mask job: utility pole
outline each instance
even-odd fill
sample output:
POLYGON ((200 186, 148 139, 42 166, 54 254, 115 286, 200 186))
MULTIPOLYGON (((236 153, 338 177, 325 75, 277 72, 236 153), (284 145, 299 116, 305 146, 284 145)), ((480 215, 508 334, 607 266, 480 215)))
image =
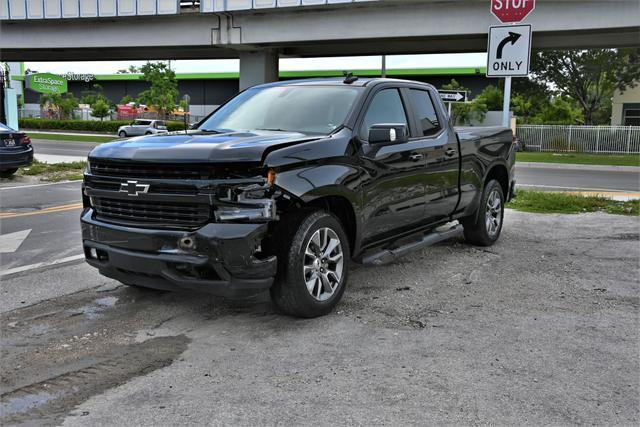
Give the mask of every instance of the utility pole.
POLYGON ((382 55, 381 60, 381 76, 382 78, 386 78, 386 55, 382 55))

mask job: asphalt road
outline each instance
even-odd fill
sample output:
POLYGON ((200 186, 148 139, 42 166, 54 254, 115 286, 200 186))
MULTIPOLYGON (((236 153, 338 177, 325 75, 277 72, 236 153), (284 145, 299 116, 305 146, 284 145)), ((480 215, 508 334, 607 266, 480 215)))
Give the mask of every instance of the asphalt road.
MULTIPOLYGON (((353 266, 346 295, 336 311, 319 319, 303 320, 278 315, 265 295, 246 301, 230 301, 203 295, 141 291, 118 285, 84 264, 66 265, 3 277, 0 307, 2 376, 0 382, 0 423, 84 425, 182 425, 189 424, 276 425, 557 424, 637 425, 640 421, 639 298, 638 260, 640 256, 639 218, 592 214, 570 216, 529 214, 507 211, 502 239, 492 248, 475 248, 453 240, 415 253, 388 266, 364 269, 353 266)), ((54 242, 64 244, 61 235, 54 242)))
POLYGON ((16 251, 1 253, 0 272, 20 267, 59 260, 82 253, 79 225, 79 215, 81 208, 81 182, 76 182, 49 184, 14 185, 14 183, 5 181, 0 184, 0 204, 2 208, 0 214, 0 244, 7 244, 7 235, 23 232, 26 236, 16 251))
POLYGON ((60 141, 41 139, 32 139, 32 143, 37 154, 41 154, 61 156, 69 156, 86 157, 91 150, 91 149, 100 144, 99 143, 76 141, 60 141))
POLYGON ((576 169, 575 165, 543 164, 538 163, 534 166, 526 166, 522 164, 516 164, 516 174, 517 184, 522 188, 549 191, 605 191, 640 192, 640 167, 635 170, 623 170, 614 167, 607 170, 598 166, 577 166, 582 169, 576 169))

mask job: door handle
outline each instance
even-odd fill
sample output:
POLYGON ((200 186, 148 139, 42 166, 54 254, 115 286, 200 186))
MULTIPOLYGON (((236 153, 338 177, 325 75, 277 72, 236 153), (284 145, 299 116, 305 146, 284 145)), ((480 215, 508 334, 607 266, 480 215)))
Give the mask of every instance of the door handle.
POLYGON ((455 155, 456 151, 454 149, 450 148, 445 151, 445 155, 448 157, 451 157, 455 155))
POLYGON ((409 155, 410 160, 414 161, 418 161, 424 158, 423 154, 416 153, 409 155))

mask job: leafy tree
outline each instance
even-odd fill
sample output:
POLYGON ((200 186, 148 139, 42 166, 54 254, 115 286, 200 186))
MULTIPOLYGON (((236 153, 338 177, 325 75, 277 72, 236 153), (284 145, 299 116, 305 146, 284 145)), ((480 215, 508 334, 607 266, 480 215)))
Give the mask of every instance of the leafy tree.
POLYGON ((174 71, 170 69, 166 63, 162 62, 151 63, 149 62, 139 69, 144 74, 143 79, 150 83, 150 88, 140 93, 139 97, 139 101, 145 104, 156 108, 160 117, 165 118, 167 113, 174 110, 179 92, 178 93, 177 82, 174 71))
POLYGON ((536 53, 532 62, 532 75, 534 80, 549 87, 555 93, 570 97, 576 101, 582 111, 582 120, 584 124, 592 124, 608 120, 607 113, 597 113, 602 109, 607 107, 615 89, 623 91, 629 87, 634 87, 640 79, 640 48, 626 48, 620 49, 563 50, 549 51, 540 51, 536 53))
POLYGON ((131 96, 127 94, 120 100, 120 104, 123 105, 125 105, 135 101, 135 99, 131 96))
POLYGON ((501 111, 503 108, 503 90, 496 86, 490 85, 484 88, 483 90, 476 98, 477 101, 484 103, 489 111, 501 111))
MULTIPOLYGON (((462 125, 469 124, 474 121, 480 121, 484 120, 487 110, 488 112, 487 106, 482 99, 474 99, 473 101, 465 103, 453 103, 451 111, 451 122, 455 125, 462 125)), ((453 78, 450 83, 442 86, 442 89, 447 90, 460 90, 467 91, 470 96, 472 93, 453 78)))
POLYGON ((99 100, 103 101, 108 105, 111 103, 105 95, 104 95, 102 86, 99 84, 94 84, 91 90, 86 91, 82 91, 81 94, 80 103, 84 104, 88 104, 92 106, 99 100))
POLYGON ((50 113, 55 114, 60 119, 66 119, 71 118, 74 109, 78 108, 78 99, 71 93, 69 92, 64 94, 42 94, 39 100, 39 103, 42 108, 48 107, 50 113))
POLYGON ((100 99, 98 99, 92 106, 91 116, 99 118, 103 121, 105 117, 109 116, 111 112, 109 106, 104 100, 100 99))
POLYGON ((535 115, 531 117, 528 123, 535 124, 566 125, 580 123, 582 119, 582 112, 573 99, 562 96, 555 96, 540 109, 535 115))

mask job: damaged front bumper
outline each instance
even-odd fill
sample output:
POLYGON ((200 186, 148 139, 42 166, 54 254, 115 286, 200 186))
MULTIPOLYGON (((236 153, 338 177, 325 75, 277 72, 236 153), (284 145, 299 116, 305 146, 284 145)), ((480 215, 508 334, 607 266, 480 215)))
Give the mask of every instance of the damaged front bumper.
POLYGON ((99 269, 101 274, 127 284, 167 290, 186 289, 205 292, 228 297, 244 297, 265 291, 272 285, 277 269, 276 256, 263 256, 260 251, 260 245, 267 232, 268 223, 210 223, 194 231, 161 230, 129 227, 102 222, 93 218, 93 209, 86 208, 81 218, 83 244, 87 263, 99 269))

